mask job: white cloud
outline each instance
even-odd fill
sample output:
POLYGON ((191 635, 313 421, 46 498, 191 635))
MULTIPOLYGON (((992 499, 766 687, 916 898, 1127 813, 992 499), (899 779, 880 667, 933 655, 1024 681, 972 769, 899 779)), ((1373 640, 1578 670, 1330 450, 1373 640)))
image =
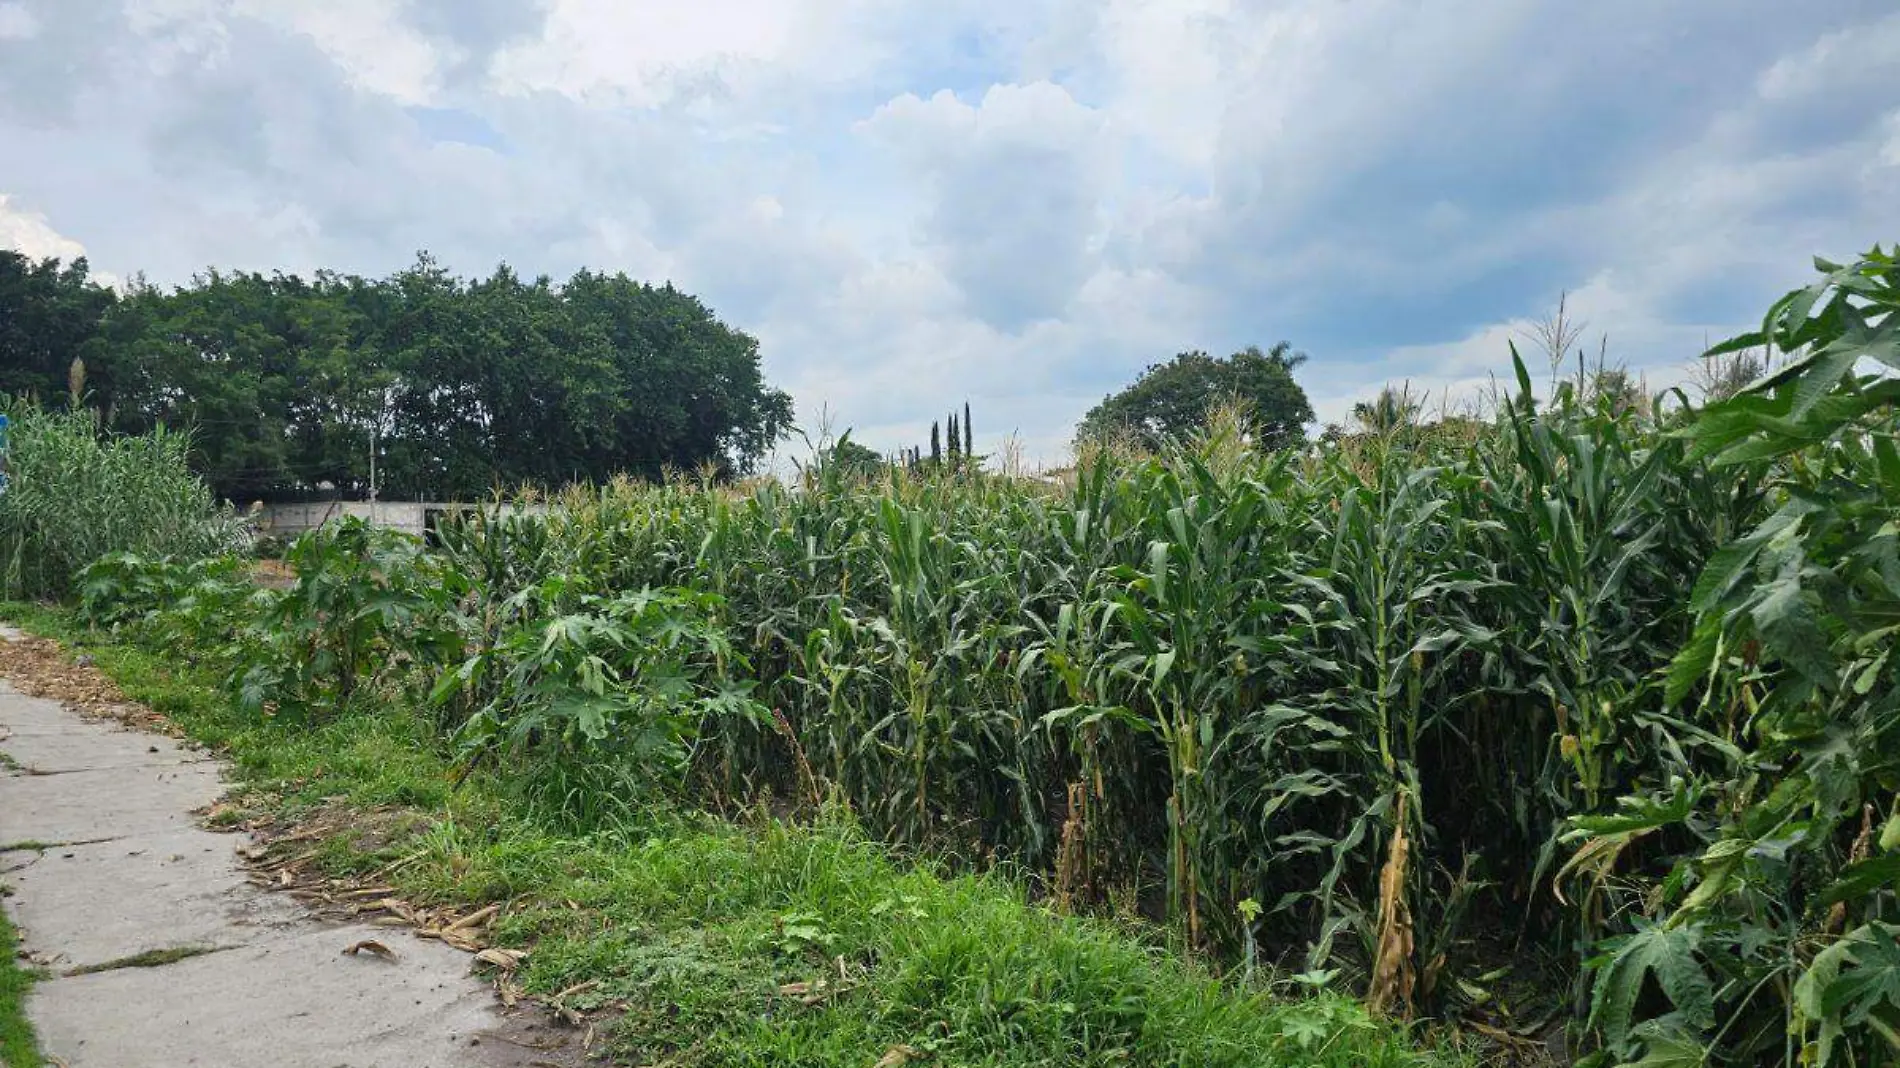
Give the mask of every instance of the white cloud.
POLYGON ((512 91, 554 90, 574 97, 641 107, 660 106, 684 91, 742 92, 756 89, 768 74, 780 72, 810 78, 844 79, 862 70, 867 57, 860 44, 858 16, 868 5, 858 0, 703 0, 628 4, 618 0, 555 0, 548 14, 547 31, 540 40, 518 43, 498 58, 494 71, 497 87, 512 91))
POLYGON ((1091 273, 1106 159, 1102 116, 1053 83, 992 85, 974 106, 943 90, 926 99, 908 93, 889 101, 855 128, 895 150, 927 193, 918 237, 962 292, 973 315, 1008 330, 1062 314, 1091 273))
POLYGON ((0 193, 0 248, 4 248, 35 259, 54 258, 69 260, 85 255, 84 246, 56 231, 43 214, 15 207, 10 196, 0 193))
POLYGON ((1587 367, 1622 368, 1639 377, 1652 393, 1679 385, 1690 377, 1696 356, 1713 342, 1734 333, 1737 325, 1674 322, 1656 303, 1647 279, 1637 284, 1607 269, 1567 294, 1554 295, 1548 309, 1479 328, 1452 342, 1394 347, 1377 362, 1356 368, 1358 378, 1327 374, 1312 386, 1314 407, 1320 424, 1347 422, 1356 403, 1373 399, 1386 385, 1407 386, 1431 413, 1465 411, 1470 405, 1490 400, 1497 389, 1516 392, 1511 352, 1514 345, 1540 397, 1548 394, 1553 376, 1574 376, 1580 359, 1587 367), (1556 369, 1543 340, 1548 319, 1557 315, 1560 298, 1568 333, 1575 337, 1556 369))
POLYGON ((1873 86, 1891 84, 1894 69, 1900 66, 1900 12, 1860 25, 1822 35, 1811 44, 1773 63, 1757 80, 1757 93, 1766 100, 1791 100, 1839 91, 1849 82, 1873 86))
POLYGON ((1729 6, 1396 0, 950 0, 927 6, 883 0, 338 0, 128 0, 119 8, 60 0, 0 1, 0 186, 85 239, 96 260, 173 282, 206 265, 388 273, 425 247, 465 274, 507 259, 526 274, 593 266, 678 282, 761 340, 769 378, 793 392, 808 423, 824 403, 874 448, 917 443, 932 416, 969 396, 980 438, 1020 428, 1035 458, 1059 457, 1078 414, 1152 362, 1191 347, 1220 352, 1287 339, 1314 356, 1301 374, 1323 415, 1337 416, 1391 378, 1468 389, 1509 368, 1504 342, 1565 288, 1621 359, 1660 369, 1801 277, 1808 253, 1848 254, 1880 237, 1900 196, 1900 89, 1882 76, 1899 58, 1900 16, 1868 17, 1858 0, 1815 0, 1798 30, 1777 19, 1785 0, 1733 0, 1729 6), (445 108, 496 134, 488 147, 435 142, 405 107, 445 108))
POLYGON ((40 30, 39 21, 23 3, 12 2, 0 4, 0 40, 28 41, 36 37, 40 30))
POLYGON ((1231 0, 1192 0, 1162 5, 1142 0, 1114 0, 1101 6, 1094 38, 1105 68, 1113 73, 1104 105, 1117 127, 1196 175, 1205 173, 1213 164, 1224 124, 1228 121, 1225 80, 1231 63, 1239 24, 1231 0))
MULTIPOLYGON (((82 244, 58 232, 43 214, 14 206, 10 195, 0 194, 0 249, 12 251, 34 260, 53 258, 68 262, 86 256, 86 250, 82 244)), ((119 279, 115 274, 94 270, 88 273, 97 281, 106 285, 118 285, 119 279)))
POLYGON ((235 12, 289 28, 311 39, 345 71, 353 85, 409 105, 427 105, 435 99, 445 58, 429 41, 401 20, 397 6, 383 0, 329 0, 315 4, 302 0, 235 0, 235 12))

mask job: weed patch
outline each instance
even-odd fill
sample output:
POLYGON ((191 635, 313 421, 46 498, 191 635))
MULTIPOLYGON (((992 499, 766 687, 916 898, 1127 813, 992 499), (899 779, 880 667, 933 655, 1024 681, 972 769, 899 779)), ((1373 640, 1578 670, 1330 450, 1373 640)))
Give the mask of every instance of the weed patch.
POLYGON ((33 1030, 25 1014, 25 999, 35 977, 19 965, 17 935, 4 910, 0 908, 0 1063, 11 1068, 39 1068, 43 1064, 33 1030))

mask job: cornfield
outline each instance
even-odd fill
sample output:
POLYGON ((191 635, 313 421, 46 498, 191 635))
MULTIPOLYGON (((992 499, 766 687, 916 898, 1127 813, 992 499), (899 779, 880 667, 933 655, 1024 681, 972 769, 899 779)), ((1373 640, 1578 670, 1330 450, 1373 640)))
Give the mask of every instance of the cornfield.
MULTIPOLYGON (((1900 967, 1893 886, 1900 875, 1900 683, 1891 654, 1900 620, 1900 474, 1893 377, 1865 372, 1869 360, 1900 370, 1900 274, 1880 250, 1775 305, 1761 331, 1733 344, 1777 347, 1788 360, 1739 398, 1699 411, 1678 395, 1641 409, 1580 379, 1538 403, 1526 371, 1490 419, 1392 426, 1290 452, 1256 453, 1230 420, 1151 456, 1097 450, 1063 486, 978 474, 812 470, 799 486, 614 485, 566 490, 545 515, 476 512, 444 529, 435 553, 334 571, 310 548, 290 600, 370 574, 359 612, 329 607, 430 684, 440 727, 478 759, 560 768, 565 798, 636 788, 637 776, 580 776, 583 766, 642 766, 708 804, 842 802, 888 840, 1022 869, 1059 909, 1130 909, 1164 921, 1190 950, 1356 990, 1389 1014, 1463 1015, 1506 1044, 1529 1045, 1565 1019, 1599 1063, 1867 1063, 1900 1053, 1900 967)), ((333 700, 333 687, 252 695, 279 710, 333 700)), ((235 635, 236 659, 268 659, 269 642, 235 635)))
MULTIPOLYGON (((1200 948, 1294 948, 1304 971, 1358 968, 1395 1006, 1437 1002, 1473 904, 1505 907, 1519 929, 1557 932, 1563 907, 1548 892, 1571 816, 1596 811, 1655 771, 1657 674, 1693 632, 1685 587, 1760 504, 1761 487, 1686 461, 1691 446, 1660 431, 1649 416, 1610 413, 1568 394, 1545 412, 1515 407, 1475 437, 1418 427, 1297 456, 1253 454, 1228 426, 1156 457, 1088 459, 1072 488, 1055 490, 992 478, 893 475, 868 485, 821 473, 799 491, 768 483, 745 494, 684 485, 570 490, 546 518, 476 518, 444 535, 450 568, 477 575, 478 616, 505 615, 520 593, 558 580, 565 596, 653 588, 706 590, 775 718, 713 721, 696 742, 695 783, 721 798, 810 793, 801 765, 889 839, 1001 858, 1049 875, 1052 896, 1079 906, 1128 890, 1200 948)), ((1575 915, 1553 949, 1590 934, 1575 915)))

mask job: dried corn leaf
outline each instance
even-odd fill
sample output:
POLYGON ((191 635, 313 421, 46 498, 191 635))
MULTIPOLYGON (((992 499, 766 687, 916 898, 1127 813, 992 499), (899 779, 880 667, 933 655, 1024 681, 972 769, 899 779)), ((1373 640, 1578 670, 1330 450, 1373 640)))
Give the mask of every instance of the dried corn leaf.
POLYGON ((362 940, 351 945, 343 951, 343 955, 358 955, 366 952, 392 962, 397 959, 396 953, 383 943, 376 940, 362 940))
POLYGON ((493 966, 506 971, 513 971, 528 955, 527 951, 491 947, 475 953, 475 961, 493 966))

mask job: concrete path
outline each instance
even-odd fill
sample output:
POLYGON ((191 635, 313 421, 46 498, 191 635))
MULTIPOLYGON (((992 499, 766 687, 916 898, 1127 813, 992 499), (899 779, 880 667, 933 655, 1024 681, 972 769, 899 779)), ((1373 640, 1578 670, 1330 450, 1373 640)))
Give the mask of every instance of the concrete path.
POLYGON ((330 924, 313 918, 289 897, 264 891, 247 882, 235 852, 243 836, 205 832, 192 815, 222 793, 219 764, 168 739, 82 718, 54 702, 27 697, 0 681, 0 763, 0 881, 13 891, 3 899, 30 958, 54 975, 32 988, 27 1011, 52 1062, 76 1068, 446 1068, 569 1064, 569 1054, 540 1048, 556 1037, 532 1017, 506 1017, 489 986, 470 972, 470 956, 396 928, 330 924), (393 949, 396 959, 344 951, 367 938, 393 949))

